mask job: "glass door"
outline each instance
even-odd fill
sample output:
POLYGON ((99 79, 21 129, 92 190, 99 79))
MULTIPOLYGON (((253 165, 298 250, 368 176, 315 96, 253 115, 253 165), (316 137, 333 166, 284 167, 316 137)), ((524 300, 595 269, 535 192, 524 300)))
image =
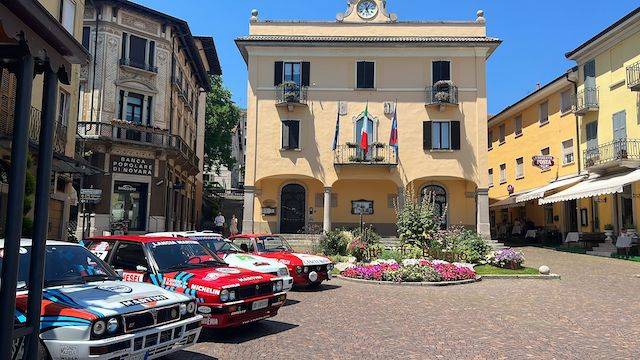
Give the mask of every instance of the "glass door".
POLYGON ((129 231, 146 231, 147 198, 148 194, 148 184, 139 183, 119 182, 115 182, 112 200, 112 209, 111 211, 113 231, 125 233, 129 231))

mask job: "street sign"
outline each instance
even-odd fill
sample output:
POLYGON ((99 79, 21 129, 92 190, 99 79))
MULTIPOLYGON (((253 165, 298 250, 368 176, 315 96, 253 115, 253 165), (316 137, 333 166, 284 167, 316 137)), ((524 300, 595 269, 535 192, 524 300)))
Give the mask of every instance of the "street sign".
POLYGON ((83 203, 95 204, 100 202, 102 197, 102 190, 100 189, 81 189, 80 192, 80 202, 83 203))

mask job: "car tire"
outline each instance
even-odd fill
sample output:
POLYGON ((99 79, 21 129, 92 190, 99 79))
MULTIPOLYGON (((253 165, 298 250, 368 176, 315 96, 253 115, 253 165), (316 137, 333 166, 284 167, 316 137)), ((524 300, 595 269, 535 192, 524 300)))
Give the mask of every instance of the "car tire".
POLYGON ((51 360, 51 357, 46 347, 42 341, 39 341, 38 354, 38 359, 49 360, 51 360))

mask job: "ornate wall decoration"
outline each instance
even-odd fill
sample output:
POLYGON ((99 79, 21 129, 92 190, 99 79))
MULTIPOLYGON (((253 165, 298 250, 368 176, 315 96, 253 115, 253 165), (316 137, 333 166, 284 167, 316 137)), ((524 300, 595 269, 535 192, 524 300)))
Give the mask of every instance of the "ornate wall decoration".
POLYGON ((150 34, 157 35, 159 32, 160 26, 159 24, 141 17, 136 16, 132 14, 124 12, 121 16, 121 24, 127 26, 146 32, 150 34))

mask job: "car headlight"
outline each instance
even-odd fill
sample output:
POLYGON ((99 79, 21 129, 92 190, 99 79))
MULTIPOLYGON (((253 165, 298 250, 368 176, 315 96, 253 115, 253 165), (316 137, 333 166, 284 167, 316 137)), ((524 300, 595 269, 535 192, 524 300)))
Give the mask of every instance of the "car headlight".
POLYGON ((276 284, 276 291, 278 292, 282 291, 283 287, 283 282, 281 281, 277 281, 276 284))
POLYGON ((189 302, 186 307, 186 309, 187 313, 191 314, 195 312, 196 308, 196 303, 194 302, 189 302))
POLYGON ((187 305, 182 303, 179 306, 180 316, 182 316, 186 315, 187 311, 187 305))
POLYGON ((309 269, 309 268, 305 266, 303 270, 305 272, 303 273, 308 273, 309 269))
POLYGON ((278 276, 288 276, 289 274, 288 268, 287 267, 283 267, 278 270, 278 276))
POLYGON ((300 266, 296 266, 296 268, 295 268, 297 273, 300 274, 302 273, 302 267, 300 266))
POLYGON ((111 334, 115 333, 118 329, 119 325, 118 319, 116 318, 112 318, 108 320, 106 324, 106 328, 107 332, 111 334))
POLYGON ((220 298, 221 302, 225 302, 229 301, 229 291, 225 289, 220 292, 220 298))
POLYGON ((327 269, 328 271, 332 271, 334 267, 334 265, 335 264, 331 263, 327 265, 327 269))
POLYGON ((95 322, 92 328, 92 331, 94 335, 100 336, 104 334, 106 330, 106 325, 104 321, 103 320, 99 320, 95 322))

